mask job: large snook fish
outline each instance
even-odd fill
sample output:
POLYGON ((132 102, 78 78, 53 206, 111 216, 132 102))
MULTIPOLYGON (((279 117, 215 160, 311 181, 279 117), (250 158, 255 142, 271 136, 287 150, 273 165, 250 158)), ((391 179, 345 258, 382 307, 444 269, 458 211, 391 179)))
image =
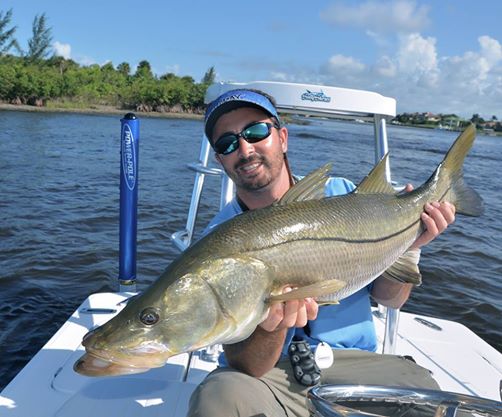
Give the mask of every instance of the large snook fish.
POLYGON ((426 183, 409 193, 397 193, 385 180, 386 156, 351 194, 334 197, 322 198, 328 167, 315 171, 289 190, 280 202, 267 208, 247 212, 222 224, 175 259, 161 276, 142 294, 130 300, 122 311, 108 322, 87 334, 82 341, 87 352, 74 364, 75 371, 88 376, 115 375, 140 372, 163 365, 169 357, 216 343, 230 344, 246 339, 266 316, 270 303, 290 299, 312 297, 331 302, 342 299, 360 289, 382 274, 407 282, 419 282, 420 276, 417 266, 409 261, 405 253, 423 230, 420 218, 424 205, 432 201, 449 201, 455 204, 457 213, 476 216, 482 213, 482 200, 476 192, 464 185, 462 174, 463 161, 475 138, 475 128, 471 125, 458 138, 434 173, 426 183), (287 285, 298 289, 282 295, 282 288, 287 285))

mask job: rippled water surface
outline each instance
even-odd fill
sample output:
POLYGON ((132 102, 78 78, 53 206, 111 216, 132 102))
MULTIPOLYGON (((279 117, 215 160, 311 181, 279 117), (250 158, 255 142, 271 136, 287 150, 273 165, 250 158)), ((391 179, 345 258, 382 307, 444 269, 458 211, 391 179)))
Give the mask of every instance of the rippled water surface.
MULTIPOLYGON (((0 389, 8 382, 90 293, 117 290, 118 260, 119 143, 120 123, 119 117, 15 112, 0 112, 0 364, 0 389)), ((500 196, 500 168, 502 161, 502 138, 479 136, 465 163, 465 178, 485 199, 486 211, 482 218, 458 217, 456 224, 423 251, 421 266, 424 284, 414 291, 404 310, 462 322, 502 352, 502 204, 500 196)), ((184 167, 197 159, 202 128, 201 121, 143 118, 141 122, 138 246, 138 272, 140 289, 152 282, 177 254, 169 240, 170 234, 184 227, 193 183, 193 173, 184 167)), ((368 125, 325 121, 314 125, 290 125, 290 159, 296 173, 302 174, 331 160, 334 164, 334 174, 359 182, 373 165, 372 127, 368 125)), ((404 183, 421 184, 429 177, 457 135, 451 132, 391 127, 389 133, 393 178, 404 183)), ((202 216, 198 223, 198 231, 207 222, 217 208, 215 199, 211 193, 220 189, 217 179, 210 179, 201 204, 202 216)))

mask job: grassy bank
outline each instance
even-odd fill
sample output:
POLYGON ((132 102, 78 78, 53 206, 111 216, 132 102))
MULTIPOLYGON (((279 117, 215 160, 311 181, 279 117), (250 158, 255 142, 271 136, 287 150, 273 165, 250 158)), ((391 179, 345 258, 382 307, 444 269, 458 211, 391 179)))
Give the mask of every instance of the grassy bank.
POLYGON ((0 110, 11 111, 40 112, 46 112, 92 114, 124 115, 129 112, 133 112, 139 117, 177 118, 182 119, 186 119, 203 120, 203 115, 185 112, 138 112, 130 110, 122 109, 113 106, 105 105, 92 105, 88 107, 84 106, 68 105, 57 105, 54 103, 50 103, 46 106, 41 107, 28 105, 3 103, 0 102, 0 110))

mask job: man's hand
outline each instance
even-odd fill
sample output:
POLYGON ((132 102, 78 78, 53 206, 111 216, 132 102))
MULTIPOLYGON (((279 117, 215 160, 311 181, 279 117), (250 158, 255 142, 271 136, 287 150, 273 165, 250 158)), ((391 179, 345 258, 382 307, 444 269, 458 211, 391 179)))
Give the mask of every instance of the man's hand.
MULTIPOLYGON (((308 320, 313 320, 317 317, 318 311, 318 304, 313 298, 307 298, 303 300, 293 300, 280 303, 275 303, 271 305, 268 316, 259 326, 264 330, 270 332, 295 327, 304 327, 307 323, 308 320)), ((283 292, 288 292, 292 290, 290 287, 286 287, 283 292)))
MULTIPOLYGON (((409 249, 417 249, 429 243, 444 231, 448 226, 454 222, 455 218, 455 206, 448 202, 434 202, 425 204, 424 211, 421 216, 421 219, 425 226, 425 230, 413 244, 409 249)), ((406 184, 405 191, 409 192, 413 190, 413 186, 410 184, 406 184)))
MULTIPOLYGON (((287 333, 287 329, 291 327, 302 327, 306 325, 308 320, 313 320, 317 317, 318 305, 314 299, 308 298, 303 300, 294 300, 281 303, 275 303, 271 305, 268 316, 256 329, 248 339, 231 345, 224 345, 225 356, 230 366, 243 372, 255 377, 260 377, 274 367, 280 357, 287 333)), ((282 291, 287 292, 292 290, 289 286, 282 291)))

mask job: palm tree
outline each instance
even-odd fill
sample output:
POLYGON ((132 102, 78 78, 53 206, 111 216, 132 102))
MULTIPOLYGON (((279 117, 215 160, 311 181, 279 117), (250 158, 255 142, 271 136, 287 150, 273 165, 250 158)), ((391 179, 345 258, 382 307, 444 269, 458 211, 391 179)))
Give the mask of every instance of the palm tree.
POLYGON ((28 44, 29 50, 28 48, 27 58, 32 61, 33 61, 45 58, 49 55, 49 49, 51 45, 52 39, 51 28, 46 26, 46 21, 45 12, 41 15, 36 15, 34 19, 32 27, 33 35, 31 39, 29 39, 28 44))
POLYGON ((216 75, 216 72, 214 66, 211 66, 206 72, 203 77, 202 79, 202 83, 205 84, 210 84, 214 83, 216 75))
POLYGON ((18 43, 16 39, 14 39, 14 34, 17 28, 17 26, 8 29, 12 18, 12 9, 9 9, 5 14, 0 11, 0 56, 6 54, 11 48, 15 48, 19 52, 21 51, 18 43))

